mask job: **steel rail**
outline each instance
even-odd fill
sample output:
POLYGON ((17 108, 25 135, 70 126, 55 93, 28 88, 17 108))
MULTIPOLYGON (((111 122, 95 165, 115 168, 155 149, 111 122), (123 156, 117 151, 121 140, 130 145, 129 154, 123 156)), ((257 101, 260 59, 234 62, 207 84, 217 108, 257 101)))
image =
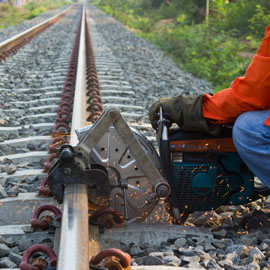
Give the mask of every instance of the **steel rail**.
MULTIPOLYGON (((57 270, 89 270, 89 234, 88 211, 88 201, 87 186, 83 184, 69 184, 65 187, 62 218, 61 227, 61 233, 59 254, 58 257, 57 270)), ((85 7, 84 5, 82 14, 81 31, 78 64, 75 91, 70 142, 71 145, 77 145, 77 138, 75 134, 75 130, 86 125, 86 100, 85 69, 86 59, 85 36, 85 7)))
POLYGON ((72 6, 68 8, 59 14, 54 16, 55 17, 50 18, 43 22, 15 36, 8 39, 1 43, 0 44, 0 54, 2 54, 6 52, 19 44, 25 40, 31 37, 37 33, 42 29, 54 23, 69 12, 74 6, 73 4, 72 6))

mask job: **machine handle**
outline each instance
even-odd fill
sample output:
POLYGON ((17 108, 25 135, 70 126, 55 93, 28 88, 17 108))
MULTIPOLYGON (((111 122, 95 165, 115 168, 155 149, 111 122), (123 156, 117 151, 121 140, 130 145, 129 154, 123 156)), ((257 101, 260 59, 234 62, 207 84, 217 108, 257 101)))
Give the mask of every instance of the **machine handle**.
POLYGON ((161 166, 163 175, 167 180, 170 184, 171 180, 171 159, 170 148, 168 131, 171 124, 170 120, 167 119, 165 115, 165 118, 162 109, 162 107, 160 107, 159 120, 157 131, 157 135, 159 146, 160 157, 161 161, 161 166))

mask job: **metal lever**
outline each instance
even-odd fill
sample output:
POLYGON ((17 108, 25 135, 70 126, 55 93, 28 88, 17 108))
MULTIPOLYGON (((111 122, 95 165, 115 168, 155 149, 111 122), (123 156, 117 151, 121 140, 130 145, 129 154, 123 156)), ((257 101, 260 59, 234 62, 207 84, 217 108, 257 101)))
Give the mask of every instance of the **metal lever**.
POLYGON ((168 182, 171 182, 171 160, 169 142, 169 135, 168 135, 170 124, 171 126, 171 121, 166 118, 166 115, 163 114, 162 107, 160 107, 159 118, 157 133, 157 139, 159 144, 159 148, 163 174, 166 178, 168 182))
POLYGON ((128 183, 127 180, 123 180, 125 179, 121 180, 120 181, 120 188, 121 188, 123 192, 124 208, 124 220, 128 220, 128 216, 127 203, 127 196, 126 191, 128 187, 128 183))
POLYGON ((158 197, 160 196, 156 193, 152 193, 154 194, 151 194, 151 198, 146 200, 144 204, 139 207, 143 208, 147 205, 152 203, 157 197, 158 197))
POLYGON ((128 181, 124 179, 121 179, 119 183, 120 184, 111 184, 111 187, 117 187, 121 188, 123 193, 124 209, 124 220, 128 220, 128 216, 127 203, 127 196, 126 191, 128 187, 128 181))

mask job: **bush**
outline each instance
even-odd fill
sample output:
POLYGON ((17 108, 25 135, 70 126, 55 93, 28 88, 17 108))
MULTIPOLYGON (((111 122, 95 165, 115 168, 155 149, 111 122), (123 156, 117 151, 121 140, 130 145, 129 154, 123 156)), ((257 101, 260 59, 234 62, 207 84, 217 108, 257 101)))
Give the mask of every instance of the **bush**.
POLYGON ((31 19, 37 16, 41 13, 46 11, 47 10, 43 7, 39 7, 41 8, 36 8, 30 11, 30 12, 27 17, 27 19, 31 19))
POLYGON ((264 35, 264 31, 266 27, 270 24, 270 14, 266 14, 266 10, 261 7, 261 5, 256 5, 256 12, 250 20, 249 18, 249 28, 254 35, 262 38, 264 35))
POLYGON ((270 9, 269 11, 270 4, 268 0, 238 0, 233 2, 226 6, 225 11, 225 15, 222 21, 217 21, 218 28, 226 31, 230 32, 234 29, 235 31, 232 32, 238 36, 243 36, 244 34, 248 34, 252 33, 258 38, 263 37, 265 29, 270 22, 270 9))
POLYGON ((249 55, 260 45, 257 37, 263 35, 266 24, 270 23, 270 16, 267 12, 266 6, 270 7, 269 0, 230 0, 229 5, 227 0, 211 0, 209 23, 201 22, 205 15, 205 1, 197 0, 165 0, 161 1, 157 0, 93 0, 101 8, 131 28, 141 30, 134 32, 138 35, 157 45, 173 57, 182 69, 193 74, 198 77, 206 79, 213 83, 216 91, 230 86, 235 77, 243 75, 250 61, 251 60, 240 57, 240 52, 249 49, 242 55, 249 55), (170 23, 159 22, 165 19, 170 19, 170 23), (257 5, 259 1, 262 5, 257 5))
POLYGON ((41 13, 47 10, 56 8, 67 3, 63 0, 51 0, 49 1, 40 2, 34 3, 32 2, 24 6, 20 7, 16 7, 8 4, 2 3, 0 6, 0 29, 8 26, 13 25, 20 23, 25 20, 30 19, 35 17, 41 13))
POLYGON ((0 5, 0 29, 3 28, 4 28, 10 25, 13 25, 23 20, 25 17, 21 9, 19 9, 15 7, 5 3, 4 3, 0 5))
POLYGON ((177 57, 177 61, 183 69, 199 77, 204 78, 214 83, 216 86, 225 84, 229 86, 231 81, 237 76, 243 75, 250 60, 244 59, 237 54, 242 50, 242 45, 236 40, 228 36, 225 32, 217 33, 209 33, 209 30, 206 24, 202 24, 202 25, 177 27, 167 34, 167 38, 170 44, 174 44, 169 51, 171 54, 177 57))
POLYGON ((153 30, 154 24, 149 18, 138 17, 138 18, 134 23, 134 28, 138 29, 143 32, 146 33, 151 32, 153 30))

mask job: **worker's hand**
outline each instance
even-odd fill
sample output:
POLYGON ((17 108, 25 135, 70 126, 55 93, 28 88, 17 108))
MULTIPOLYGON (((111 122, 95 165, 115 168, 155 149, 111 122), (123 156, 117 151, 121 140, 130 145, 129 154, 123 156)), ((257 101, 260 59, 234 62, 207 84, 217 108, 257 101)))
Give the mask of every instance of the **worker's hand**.
POLYGON ((157 129, 157 123, 159 119, 160 106, 161 107, 162 107, 163 112, 169 120, 173 123, 177 123, 178 119, 178 115, 179 109, 176 107, 181 107, 181 103, 180 105, 175 107, 174 100, 178 97, 175 97, 171 98, 162 98, 157 101, 153 104, 149 110, 149 116, 151 124, 154 129, 157 129))
POLYGON ((181 95, 176 96, 171 98, 162 98, 151 106, 149 113, 150 120, 153 127, 155 129, 157 128, 157 124, 159 109, 161 105, 163 112, 167 116, 172 123, 177 123, 180 128, 187 131, 192 131, 203 132, 215 135, 219 134, 222 130, 221 125, 216 125, 212 124, 203 117, 202 112, 202 106, 203 94, 195 97, 189 97, 181 95))

